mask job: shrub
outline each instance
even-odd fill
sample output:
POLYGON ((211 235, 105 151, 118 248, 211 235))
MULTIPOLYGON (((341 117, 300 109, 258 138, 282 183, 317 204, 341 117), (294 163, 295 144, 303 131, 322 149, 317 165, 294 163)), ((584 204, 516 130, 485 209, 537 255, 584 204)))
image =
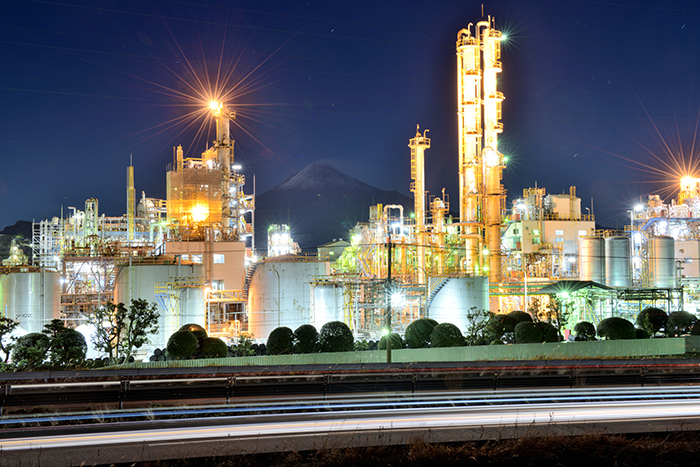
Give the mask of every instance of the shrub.
POLYGON ((387 336, 391 343, 391 349, 399 349, 403 348, 403 341, 400 335, 396 333, 390 333, 392 334, 382 336, 378 344, 378 350, 386 350, 387 336))
MULTIPOLYGON (((531 322, 533 321, 532 317, 528 313, 521 310, 517 310, 510 312, 506 315, 514 320, 516 327, 518 323, 523 322, 531 322)), ((514 333, 514 328, 513 331, 514 333)))
POLYGON ((166 350, 167 356, 173 359, 187 359, 192 357, 196 354, 198 347, 198 339, 193 332, 186 330, 178 331, 172 334, 167 343, 166 350))
POLYGON ((53 338, 50 338, 50 360, 53 365, 59 367, 64 367, 74 365, 78 365, 84 362, 87 349, 87 343, 84 336, 79 332, 73 329, 65 328, 57 333, 53 338))
POLYGON ((559 332, 555 326, 550 323, 546 322, 537 322, 537 324, 543 332, 544 342, 559 342, 560 338, 559 332))
POLYGON ((464 346, 464 338, 458 327, 451 323, 439 323, 433 330, 430 336, 430 343, 431 347, 449 347, 464 346))
POLYGON ((178 331, 189 331, 193 333, 198 340, 198 341, 202 341, 204 339, 208 337, 205 329, 200 325, 191 323, 182 326, 178 331))
POLYGON ((430 337, 434 329, 439 324, 435 320, 427 318, 421 318, 412 322, 407 326, 405 336, 406 342, 410 348, 422 348, 430 346, 430 337))
POLYGON ((354 351, 354 339, 352 333, 349 328, 345 323, 338 321, 333 321, 323 325, 319 334, 319 343, 322 352, 335 352, 354 351))
POLYGON ((586 321, 578 322, 574 327, 574 332, 577 340, 584 341, 596 340, 596 330, 595 326, 591 323, 586 321))
POLYGON ((293 352, 294 344, 294 333, 289 327, 277 327, 270 334, 267 341, 267 354, 272 355, 289 354, 293 352))
POLYGON ((603 337, 608 340, 636 339, 636 332, 633 324, 628 320, 618 317, 611 317, 602 320, 599 324, 597 330, 598 336, 603 337))
POLYGON ((669 313, 665 331, 667 335, 671 337, 676 337, 680 335, 689 334, 693 326, 697 320, 697 316, 685 311, 678 311, 669 313))
POLYGON ((294 344, 296 352, 301 353, 312 353, 318 350, 319 333, 313 325, 305 324, 298 327, 294 332, 294 344))
POLYGON ((658 332, 667 325, 668 317, 667 313, 659 308, 651 307, 647 307, 640 312, 637 317, 635 323, 638 328, 645 330, 648 334, 652 335, 658 332))
POLYGON ((12 359, 15 365, 21 369, 33 369, 41 365, 45 358, 50 344, 49 338, 44 333, 30 333, 18 338, 12 350, 12 359))
POLYGON ((514 318, 506 314, 494 314, 489 319, 486 326, 486 333, 487 339, 491 341, 498 340, 502 340, 508 334, 513 333, 516 323, 514 318))
POLYGON ((700 321, 696 321, 691 328, 690 333, 690 335, 697 336, 699 336, 700 334, 700 321))
POLYGON ((223 358, 227 357, 228 351, 226 343, 222 340, 218 338, 212 337, 206 337, 199 342, 199 347, 198 354, 203 358, 223 358))
POLYGON ((514 329, 514 339, 516 344, 533 343, 540 343, 544 342, 544 333, 542 329, 538 324, 531 321, 522 321, 517 324, 514 329))

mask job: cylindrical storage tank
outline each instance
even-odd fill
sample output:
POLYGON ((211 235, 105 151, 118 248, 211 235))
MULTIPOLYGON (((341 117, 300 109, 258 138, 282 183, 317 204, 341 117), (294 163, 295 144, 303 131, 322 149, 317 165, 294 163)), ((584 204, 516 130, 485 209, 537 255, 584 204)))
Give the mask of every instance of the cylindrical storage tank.
POLYGON ((164 348, 170 336, 184 324, 191 323, 198 324, 206 328, 205 317, 205 304, 203 292, 201 287, 192 287, 192 284, 203 283, 204 271, 204 266, 200 264, 135 264, 121 266, 117 272, 114 296, 115 303, 123 303, 128 307, 132 299, 143 299, 150 303, 156 303, 159 314, 158 333, 150 337, 150 343, 159 348, 164 348), (156 285, 160 286, 156 295, 156 285), (189 282, 189 286, 184 285, 189 282), (182 321, 192 319, 186 322, 182 321))
POLYGON ((609 237, 605 239, 605 267, 606 285, 614 287, 631 287, 630 241, 629 237, 619 236, 609 237))
POLYGON ((33 271, 31 272, 14 272, 0 276, 0 314, 19 321, 19 327, 28 333, 41 332, 44 326, 53 319, 60 319, 60 276, 59 272, 33 271))
POLYGON ((313 314, 311 323, 319 330, 325 324, 332 321, 343 321, 343 304, 342 287, 338 287, 333 284, 319 284, 313 286, 313 299, 312 306, 313 314))
POLYGON ((675 243, 673 238, 669 236, 657 236, 649 239, 647 245, 649 272, 649 279, 651 287, 668 288, 676 287, 675 269, 675 243))
POLYGON ((429 279, 431 290, 435 284, 435 281, 440 281, 439 290, 432 298, 427 313, 427 317, 435 320, 439 323, 449 322, 455 325, 464 333, 470 324, 467 320, 467 313, 473 306, 480 310, 489 310, 489 283, 487 277, 477 276, 473 277, 438 277, 429 279))
POLYGON ((593 281, 601 284, 605 284, 605 242, 603 238, 599 237, 579 237, 578 263, 579 267, 579 278, 583 281, 593 281))
POLYGON ((330 262, 280 262, 274 261, 259 263, 250 281, 248 296, 248 330, 255 339, 267 339, 271 331, 278 327, 287 327, 294 330, 303 324, 311 324, 314 313, 312 309, 312 283, 316 277, 330 275, 330 262))

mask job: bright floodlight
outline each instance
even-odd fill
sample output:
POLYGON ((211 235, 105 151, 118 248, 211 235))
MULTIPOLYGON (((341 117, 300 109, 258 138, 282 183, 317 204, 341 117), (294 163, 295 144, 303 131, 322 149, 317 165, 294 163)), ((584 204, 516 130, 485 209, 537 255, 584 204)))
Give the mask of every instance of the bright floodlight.
POLYGON ((644 209, 644 205, 640 204, 638 204, 634 206, 634 210, 636 211, 640 211, 644 209))
POLYGON ((392 306, 396 307, 400 307, 404 305, 405 301, 405 298, 403 293, 399 292, 393 292, 391 295, 391 302, 392 306))

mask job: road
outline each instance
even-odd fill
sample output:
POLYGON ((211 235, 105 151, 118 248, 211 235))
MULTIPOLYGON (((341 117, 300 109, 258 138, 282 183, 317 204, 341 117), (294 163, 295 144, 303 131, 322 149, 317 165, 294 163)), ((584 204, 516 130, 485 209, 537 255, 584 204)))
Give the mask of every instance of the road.
POLYGON ((370 397, 366 396, 329 401, 310 400, 298 405, 287 405, 285 412, 265 406, 255 415, 248 414, 210 418, 189 419, 186 426, 167 427, 159 421, 101 427, 97 433, 93 424, 81 428, 81 432, 46 435, 37 430, 34 435, 0 440, 0 465, 39 465, 43 467, 88 464, 103 464, 174 458, 233 455, 247 453, 279 452, 340 447, 403 444, 419 439, 429 442, 445 442, 508 438, 551 434, 574 435, 586 433, 661 432, 667 431, 700 430, 700 393, 695 387, 664 387, 660 388, 609 388, 592 390, 518 391, 483 392, 420 396, 410 405, 405 398, 370 397))

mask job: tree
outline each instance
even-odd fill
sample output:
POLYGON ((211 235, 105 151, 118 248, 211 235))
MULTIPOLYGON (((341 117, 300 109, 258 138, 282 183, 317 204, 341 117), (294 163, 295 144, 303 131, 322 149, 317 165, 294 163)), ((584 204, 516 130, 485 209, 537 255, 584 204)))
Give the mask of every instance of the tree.
POLYGON ((109 301, 106 306, 95 309, 91 315, 85 318, 86 322, 94 326, 93 346, 96 350, 107 354, 110 364, 114 364, 123 357, 124 361, 129 361, 129 357, 138 349, 148 342, 149 336, 158 331, 159 314, 155 304, 149 304, 145 299, 131 300, 131 307, 127 309, 123 303, 115 304, 109 301))
POLYGON ((289 327, 277 327, 270 334, 267 341, 267 354, 271 355, 288 354, 292 353, 294 346, 294 333, 289 327))
POLYGON ((40 366, 44 361, 50 345, 50 340, 44 333, 30 333, 18 338, 14 346, 12 353, 12 358, 13 362, 18 369, 22 369, 33 370, 40 366))
POLYGON ((466 311, 466 326, 464 335, 465 345, 486 345, 490 342, 487 338, 486 333, 488 322, 491 315, 488 311, 478 309, 475 305, 466 311))
POLYGON ((433 330, 430 336, 430 347, 449 347, 464 346, 464 338, 458 327, 451 323, 439 323, 433 330))
POLYGON ((387 343, 387 337, 391 344, 391 348, 395 350, 403 348, 403 341, 398 333, 390 333, 390 334, 382 336, 377 346, 378 350, 385 350, 387 343))
POLYGON ((430 343, 430 336, 434 329, 439 324, 435 320, 427 318, 420 318, 410 323, 406 328, 405 339, 410 348, 422 348, 429 347, 430 343))
POLYGON ((294 332, 294 347, 296 352, 301 353, 312 353, 318 351, 318 345, 319 333, 313 325, 309 324, 305 324, 298 327, 294 332))
POLYGON ((596 330, 595 326, 591 323, 586 321, 578 322, 574 327, 575 339, 578 341, 589 341, 596 340, 596 330))
POLYGON ((532 322, 533 320, 531 316, 527 313, 521 310, 515 310, 508 313, 506 314, 515 321, 516 326, 521 322, 532 322))
POLYGON ((179 360, 192 358, 196 354, 198 347, 198 341, 196 336, 190 331, 184 330, 182 331, 178 331, 172 334, 167 342, 166 349, 168 357, 179 360))
POLYGON ((4 363, 8 363, 15 340, 10 334, 19 326, 19 321, 2 316, 0 316, 0 350, 4 355, 4 363))
POLYGON ((651 335, 653 335, 658 332, 663 328, 665 328, 668 320, 668 316, 665 311, 655 307, 647 307, 638 314, 635 322, 636 326, 644 330, 651 335))
POLYGON ((335 352, 354 351, 354 339, 352 333, 346 323, 338 321, 332 321, 323 325, 319 334, 319 343, 322 352, 335 352))
POLYGON ((628 320, 618 317, 611 317, 602 320, 598 326, 597 332, 599 336, 609 340, 636 339, 636 332, 633 324, 628 320))
POLYGON ((669 314, 666 326, 666 334, 670 337, 676 337, 682 335, 689 334, 697 319, 695 315, 685 311, 677 311, 669 314))
POLYGON ((84 362, 87 349, 87 344, 83 335, 79 332, 65 326, 63 322, 59 319, 53 319, 46 325, 42 331, 49 339, 49 345, 48 352, 49 360, 54 368, 62 368, 79 365, 84 362))

